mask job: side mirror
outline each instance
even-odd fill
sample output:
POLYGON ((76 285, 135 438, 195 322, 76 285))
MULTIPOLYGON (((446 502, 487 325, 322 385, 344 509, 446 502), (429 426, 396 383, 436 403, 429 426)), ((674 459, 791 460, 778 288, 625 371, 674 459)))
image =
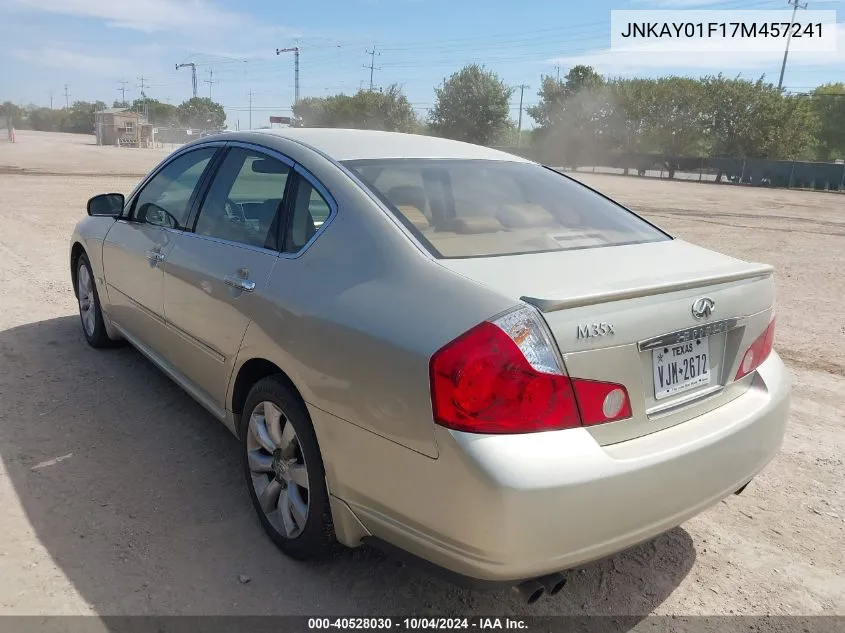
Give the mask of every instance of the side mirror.
POLYGON ((113 217, 117 217, 122 213, 125 203, 125 198, 123 194, 117 193, 109 193, 107 194, 101 194, 90 198, 87 204, 87 212, 89 216, 113 217))

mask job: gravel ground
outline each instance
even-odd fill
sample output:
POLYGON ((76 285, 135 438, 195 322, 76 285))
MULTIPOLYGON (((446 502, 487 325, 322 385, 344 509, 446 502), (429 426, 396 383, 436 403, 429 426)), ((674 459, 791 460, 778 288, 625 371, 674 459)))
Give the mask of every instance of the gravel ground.
POLYGON ((575 571, 563 594, 528 607, 506 594, 461 591, 369 549, 339 552, 334 561, 303 565, 284 558, 263 535, 246 496, 237 463, 237 445, 228 432, 141 356, 128 347, 99 353, 84 344, 69 280, 66 244, 90 194, 128 190, 167 150, 100 148, 89 137, 19 132, 17 145, 0 144, 0 506, 0 614, 409 614, 673 614, 845 614, 845 463, 845 328, 840 317, 845 308, 845 198, 835 194, 767 190, 584 174, 578 178, 627 204, 679 237, 737 256, 776 265, 779 285, 777 346, 795 378, 793 413, 782 453, 744 492, 647 544, 575 571))

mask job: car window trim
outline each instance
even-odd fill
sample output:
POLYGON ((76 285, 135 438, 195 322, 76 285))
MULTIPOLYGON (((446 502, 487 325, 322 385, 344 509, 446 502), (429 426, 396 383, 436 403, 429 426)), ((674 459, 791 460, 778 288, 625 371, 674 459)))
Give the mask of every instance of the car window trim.
POLYGON ((200 209, 206 198, 212 183, 229 151, 228 144, 224 142, 221 147, 212 158, 207 168, 202 175, 197 186, 197 195, 191 200, 189 212, 185 228, 182 230, 187 233, 193 233, 199 214, 200 209))
POLYGON ((287 259, 296 259, 303 255, 337 216, 337 203, 326 187, 309 171, 298 163, 293 165, 297 176, 295 190, 293 190, 288 209, 283 236, 280 257, 287 259), (323 223, 305 244, 295 251, 287 250, 288 227, 293 218, 294 206, 299 185, 302 180, 306 182, 322 196, 329 208, 329 215, 323 223))
POLYGON ((131 207, 140 192, 152 178, 156 176, 169 164, 183 155, 192 151, 209 147, 220 147, 225 146, 226 141, 208 141, 191 145, 186 145, 176 150, 171 154, 166 157, 147 174, 134 188, 127 197, 125 208, 131 207))
MULTIPOLYGON (((292 198, 289 194, 292 190, 292 183, 302 177, 321 194, 329 207, 329 215, 311 238, 297 252, 284 252, 280 244, 280 250, 272 251, 265 248, 209 236, 199 236, 193 230, 196 220, 189 215, 189 219, 194 221, 189 229, 183 229, 178 232, 201 239, 266 253, 270 253, 284 259, 297 259, 304 254, 331 224, 338 214, 338 206, 335 198, 316 176, 296 161, 276 149, 255 143, 242 141, 213 141, 192 146, 191 149, 213 146, 228 148, 236 147, 262 153, 271 158, 275 158, 293 168, 286 185, 283 201, 276 213, 283 211, 288 214, 292 198)), ((203 200, 214 178, 210 177, 203 183, 202 200, 203 200)), ((214 176, 223 158, 217 158, 210 162, 208 168, 214 163, 214 176)), ((223 156, 227 152, 218 152, 215 156, 223 156)), ((156 173, 166 165, 164 163, 156 169, 156 173)), ((140 191, 140 187, 131 195, 135 196, 140 191)), ((154 174, 150 174, 144 182, 150 179, 154 174)), ((176 158, 176 153, 167 162, 176 158)), ((204 172, 203 179, 207 176, 204 172)))
MULTIPOLYGON (((408 239, 421 255, 432 261, 437 261, 439 258, 417 238, 414 231, 409 230, 369 187, 365 185, 357 172, 347 167, 346 162, 354 161, 340 161, 319 148, 298 138, 286 138, 290 141, 306 148, 332 165, 358 187, 359 191, 364 193, 394 226, 401 233, 408 239)), ((328 220, 324 225, 328 224, 328 220)))
POLYGON ((579 180, 571 176, 545 164, 540 164, 541 167, 567 179, 587 189, 628 213, 662 234, 670 240, 675 240, 675 237, 664 229, 658 226, 627 206, 579 180))
MULTIPOLYGON (((118 219, 128 223, 138 224, 131 217, 140 194, 144 191, 151 181, 161 173, 164 169, 175 161, 192 152, 212 148, 218 148, 210 159, 193 190, 189 202, 189 208, 188 223, 190 221, 196 199, 206 180, 207 175, 216 162, 217 157, 221 154, 219 147, 225 147, 225 142, 215 141, 191 146, 178 150, 164 160, 137 185, 130 195, 130 199, 126 204, 122 213, 118 219)), ((184 232, 186 227, 171 229, 178 232, 184 232)))
MULTIPOLYGON (((322 195, 329 207, 329 216, 310 239, 297 252, 287 252, 283 250, 285 244, 280 244, 279 257, 286 259, 295 259, 303 255, 331 224, 338 214, 338 206, 335 198, 317 177, 302 165, 278 150, 262 145, 250 142, 240 141, 228 141, 227 144, 232 147, 240 147, 265 153, 269 156, 283 161, 291 166, 298 176, 303 178, 322 195)), ((291 201, 284 201, 280 208, 285 208, 288 213, 292 212, 291 201)), ((286 194, 290 190, 286 188, 286 194)))
POLYGON ((291 182, 296 178, 295 162, 284 155, 273 151, 266 147, 235 141, 225 142, 224 151, 220 152, 212 173, 208 175, 203 185, 203 190, 189 216, 189 223, 184 232, 192 235, 199 239, 204 239, 222 244, 233 245, 276 255, 281 251, 280 247, 278 227, 282 222, 277 222, 277 229, 275 237, 275 248, 271 249, 217 237, 196 234, 196 227, 202 207, 214 181, 224 161, 231 149, 238 148, 253 152, 269 158, 278 160, 291 169, 286 181, 281 203, 276 210, 273 222, 278 218, 280 213, 284 213, 288 203, 288 193, 291 188, 291 182))

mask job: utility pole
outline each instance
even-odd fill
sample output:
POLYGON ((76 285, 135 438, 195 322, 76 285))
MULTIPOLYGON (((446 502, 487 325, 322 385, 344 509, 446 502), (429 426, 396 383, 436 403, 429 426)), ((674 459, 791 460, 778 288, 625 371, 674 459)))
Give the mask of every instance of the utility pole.
POLYGON ((380 53, 377 53, 374 45, 372 50, 366 50, 366 53, 371 56, 371 64, 362 66, 366 69, 367 67, 370 71, 369 90, 371 93, 374 88, 374 69, 375 71, 374 60, 376 55, 380 56, 380 53))
POLYGON ((559 85, 560 81, 560 65, 561 64, 557 63, 555 65, 557 76, 557 82, 559 85))
POLYGON ((50 102, 50 108, 52 111, 53 107, 53 91, 49 91, 48 94, 49 94, 50 102))
POLYGON ((793 6, 793 11, 787 38, 786 45, 778 86, 779 91, 782 87, 787 60, 790 42, 792 34, 792 25, 794 24, 798 8, 807 9, 808 3, 806 2, 802 3, 797 0, 787 0, 788 5, 793 6))
POLYGON ((141 98, 142 99, 141 108, 139 108, 139 114, 142 110, 146 119, 147 116, 146 100, 145 89, 145 79, 143 75, 139 77, 141 98))
POLYGON ((299 103, 300 95, 299 66, 300 51, 301 49, 297 46, 293 47, 276 49, 276 54, 279 55, 286 52, 294 52, 295 76, 295 91, 294 106, 299 103))
POLYGON ((69 95, 68 91, 69 85, 65 83, 64 88, 64 94, 66 101, 66 108, 69 108, 69 95))
POLYGON ((209 79, 205 80, 204 81, 204 82, 209 84, 209 99, 213 98, 212 97, 212 88, 214 83, 218 83, 213 79, 213 69, 209 69, 209 79))
POLYGON ((121 101, 122 103, 126 103, 125 96, 127 80, 120 80, 121 87, 116 90, 122 91, 121 92, 121 101))
POLYGON ((519 107, 518 128, 518 132, 517 147, 521 147, 521 133, 523 106, 524 90, 531 87, 525 84, 522 84, 517 87, 520 89, 520 103, 519 107))
POLYGON ((253 92, 251 89, 248 94, 249 96, 249 130, 252 130, 252 102, 253 92))
POLYGON ((190 67, 192 71, 192 92, 193 98, 197 98, 198 94, 197 78, 196 73, 196 64, 192 62, 188 63, 176 64, 176 70, 185 67, 190 67))

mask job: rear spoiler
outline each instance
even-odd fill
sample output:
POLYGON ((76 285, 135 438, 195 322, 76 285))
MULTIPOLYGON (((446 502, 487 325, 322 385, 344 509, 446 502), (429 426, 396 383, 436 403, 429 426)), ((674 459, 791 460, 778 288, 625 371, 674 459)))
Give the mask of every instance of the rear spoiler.
POLYGON ((543 312, 550 312, 610 302, 637 298, 725 283, 771 277, 774 273, 774 269, 771 265, 758 264, 753 267, 740 271, 687 280, 651 284, 612 292, 591 294, 561 299, 548 299, 526 296, 522 296, 520 300, 533 305, 543 312))

